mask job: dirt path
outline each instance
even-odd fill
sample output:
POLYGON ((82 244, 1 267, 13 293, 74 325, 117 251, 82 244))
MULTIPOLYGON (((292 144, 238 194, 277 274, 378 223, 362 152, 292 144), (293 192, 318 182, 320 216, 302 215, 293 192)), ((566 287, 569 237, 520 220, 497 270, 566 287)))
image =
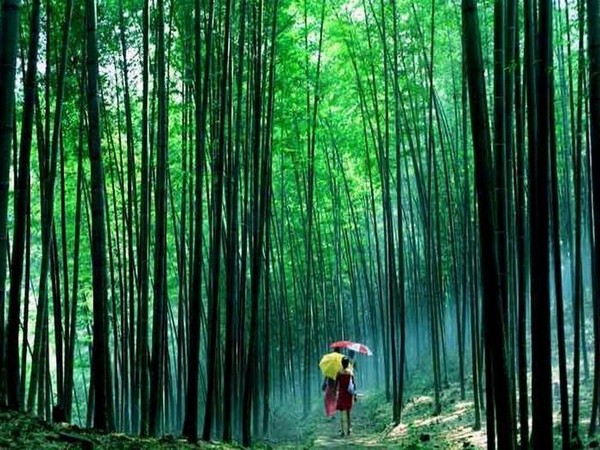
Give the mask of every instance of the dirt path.
POLYGON ((362 449, 378 448, 383 449, 426 450, 435 449, 456 450, 485 448, 485 435, 484 431, 474 432, 472 428, 473 418, 468 402, 462 402, 455 398, 455 392, 449 390, 446 394, 446 403, 443 414, 432 417, 433 399, 425 396, 418 396, 410 398, 403 411, 403 423, 396 427, 390 429, 389 407, 381 396, 364 395, 352 408, 352 432, 349 436, 339 437, 340 424, 339 412, 332 421, 323 417, 315 426, 311 444, 305 448, 362 449))
POLYGON ((366 413, 365 403, 362 399, 356 402, 352 410, 352 430, 350 435, 339 437, 340 423, 339 411, 332 420, 324 417, 318 424, 315 431, 315 437, 311 448, 346 449, 378 448, 380 449, 393 448, 393 444, 385 444, 380 441, 381 436, 372 430, 370 426, 371 422, 366 413))

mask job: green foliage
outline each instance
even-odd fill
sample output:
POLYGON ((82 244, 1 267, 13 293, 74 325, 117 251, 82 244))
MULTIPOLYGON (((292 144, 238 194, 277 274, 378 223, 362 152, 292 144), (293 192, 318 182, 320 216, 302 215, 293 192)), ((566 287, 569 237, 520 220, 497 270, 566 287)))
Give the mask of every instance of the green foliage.
MULTIPOLYGON (((474 239, 473 164, 469 136, 463 136, 461 29, 460 9, 457 2, 438 0, 432 22, 432 2, 351 0, 280 0, 275 47, 273 132, 266 130, 266 110, 259 119, 262 147, 272 137, 272 208, 270 222, 270 251, 270 286, 261 286, 260 316, 270 332, 274 383, 286 380, 294 366, 325 347, 330 335, 359 336, 379 343, 383 355, 387 329, 387 268, 383 262, 380 280, 377 263, 386 259, 384 244, 384 175, 389 175, 392 234, 397 240, 399 218, 405 219, 403 260, 408 270, 404 285, 407 301, 409 355, 431 370, 431 361, 421 354, 430 351, 425 332, 429 317, 428 303, 438 298, 444 322, 462 299, 462 279, 470 283, 479 275, 469 267, 452 267, 474 239), (310 243, 307 225, 307 179, 310 164, 314 164, 314 221, 310 243), (308 160, 313 124, 315 133, 315 161, 308 160), (324 4, 323 45, 319 54, 320 16, 324 4), (271 317, 264 317, 266 292, 271 293, 271 317), (397 5, 397 44, 394 48, 393 4, 397 5), (309 284, 313 293, 310 306, 305 300, 309 284), (435 276, 440 291, 428 289, 435 276), (428 262, 427 245, 436 247, 428 262), (398 87, 393 85, 397 59, 398 87), (309 248, 314 260, 307 261, 309 248)), ((116 375, 123 371, 120 336, 132 316, 129 332, 136 333, 138 304, 130 311, 129 298, 139 301, 139 224, 135 219, 141 206, 142 92, 142 2, 137 0, 100 0, 98 7, 102 111, 102 145, 106 180, 107 230, 109 235, 111 348, 116 375), (131 103, 132 130, 127 130, 125 107, 125 62, 131 103), (123 58, 121 24, 126 46, 123 58), (128 136, 134 152, 128 155, 128 136)), ((206 15, 202 12, 200 61, 196 61, 193 25, 195 1, 168 1, 166 31, 169 108, 168 140, 167 295, 169 310, 168 348, 173 380, 186 371, 173 362, 188 351, 185 341, 191 291, 194 215, 198 210, 193 194, 196 170, 195 98, 198 87, 193 70, 205 63, 206 15)), ((85 3, 76 1, 69 45, 61 139, 64 155, 56 184, 55 220, 57 245, 60 251, 55 277, 60 282, 79 268, 78 286, 69 286, 69 298, 77 295, 75 390, 81 410, 75 420, 84 423, 92 337, 92 270, 90 256, 90 176, 85 105, 85 3), (77 191, 84 194, 79 258, 74 257, 77 191), (83 162, 84 187, 77 186, 79 155, 83 162), (65 242, 60 228, 65 221, 65 242)), ((220 82, 225 74, 231 77, 231 123, 226 123, 225 148, 228 165, 239 133, 241 148, 238 224, 237 263, 252 244, 242 249, 241 231, 248 231, 257 210, 252 191, 255 176, 249 168, 258 149, 253 148, 254 28, 256 2, 248 2, 246 40, 241 43, 239 25, 241 2, 233 1, 232 73, 222 74, 224 1, 216 1, 215 50, 210 81, 203 193, 201 313, 201 360, 206 354, 207 307, 214 172, 213 162, 218 146, 220 82), (238 93, 242 97, 240 130, 235 123, 238 93), (241 91, 236 85, 237 67, 243 67, 241 91), (244 61, 237 59, 240 46, 244 51, 244 61)), ((39 97, 31 167, 31 268, 28 343, 34 342, 35 309, 41 257, 41 204, 40 155, 52 130, 65 1, 44 1, 38 80, 39 97)), ((156 156, 156 12, 151 7, 150 54, 150 291, 153 285, 154 191, 156 156)), ((300 412, 287 410, 275 400, 272 423, 291 433, 281 440, 304 443, 315 439, 316 419, 300 425, 300 412)), ((558 174, 565 197, 574 192, 570 182, 570 114, 565 106, 558 112, 557 134, 562 147, 558 174)), ((362 418, 374 434, 388 433, 391 417, 382 393, 364 398, 362 418)), ((480 4, 488 92, 491 96, 493 1, 480 4)), ((250 264, 236 281, 241 321, 236 331, 248 345, 250 264)), ((267 105, 272 1, 266 1, 262 27, 263 105, 267 105)), ((557 72, 581 68, 573 41, 557 72)), ((557 26, 558 44, 565 48, 567 27, 576 35, 575 12, 570 23, 557 26)), ((429 376, 411 379, 413 392, 429 391, 429 376)), ((17 127, 21 125, 22 87, 17 87, 17 127)), ((224 340, 227 311, 220 310, 220 346, 224 340)), ((55 332, 50 330, 50 361, 55 361, 55 332)), ((245 364, 247 348, 239 348, 235 356, 245 364)), ((448 365, 454 378, 454 353, 449 352, 448 365)), ((31 31, 22 25, 23 49, 31 31)), ((565 102, 566 82, 556 103, 565 102)), ((57 383, 54 363, 50 364, 52 383, 57 383)), ((30 14, 30 3, 24 2, 23 18, 30 14)), ((9 226, 14 225, 14 211, 9 206, 9 226)), ((227 289, 225 277, 221 277, 220 295, 227 289)), ((407 448, 422 448, 419 442, 406 442, 407 448)), ((65 299, 54 290, 50 301, 65 299)), ((449 349, 457 337, 448 333, 449 349)), ((50 307, 49 320, 53 325, 54 311, 50 307)))

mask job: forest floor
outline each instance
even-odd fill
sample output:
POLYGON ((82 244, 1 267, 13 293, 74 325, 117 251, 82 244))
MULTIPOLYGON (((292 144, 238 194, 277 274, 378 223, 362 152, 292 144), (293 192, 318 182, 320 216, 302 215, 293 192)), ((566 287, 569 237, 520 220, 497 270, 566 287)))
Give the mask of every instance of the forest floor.
MULTIPOLYGON (((308 418, 302 418, 300 412, 281 408, 272 411, 272 431, 269 437, 257 441, 254 449, 342 449, 471 450, 486 448, 485 417, 482 410, 482 429, 478 431, 472 430, 475 420, 472 400, 461 401, 459 386, 453 385, 443 391, 441 396, 442 414, 433 415, 434 401, 430 391, 424 390, 408 397, 402 412, 402 423, 394 428, 391 419, 391 405, 385 401, 384 393, 367 392, 359 398, 352 410, 352 432, 350 436, 339 437, 340 424, 338 415, 332 419, 325 418, 321 403, 317 404, 308 418)), ((169 436, 158 439, 142 438, 119 433, 105 434, 65 424, 51 424, 26 414, 0 410, 0 449, 160 449, 240 449, 240 445, 227 445, 220 443, 202 443, 192 446, 184 440, 169 436)), ((558 439, 559 414, 555 414, 555 435, 558 439)), ((584 444, 584 448, 598 446, 597 440, 584 444)))
MULTIPOLYGON (((409 394, 403 408, 401 424, 397 426, 392 426, 391 405, 386 402, 384 393, 368 392, 355 403, 352 412, 352 432, 350 436, 339 437, 340 424, 337 415, 333 420, 325 418, 322 408, 314 410, 311 418, 302 425, 297 427, 298 438, 294 441, 280 437, 279 442, 273 442, 271 448, 284 449, 310 449, 315 448, 352 449, 449 450, 477 450, 487 448, 485 410, 481 410, 481 428, 474 431, 475 415, 472 390, 466 392, 466 400, 461 400, 459 384, 452 384, 441 392, 442 413, 434 415, 434 398, 430 387, 409 394)), ((581 446, 571 448, 600 448, 598 436, 591 437, 586 436, 591 404, 591 380, 582 381, 581 446)), ((560 428, 560 408, 557 396, 554 403, 554 449, 561 449, 560 428)))
MULTIPOLYGON (((403 423, 395 428, 391 426, 390 404, 386 403, 384 395, 379 393, 367 393, 359 398, 352 411, 352 435, 339 438, 339 416, 327 420, 320 409, 315 408, 309 418, 302 419, 290 411, 273 411, 273 435, 256 445, 255 449, 300 449, 321 448, 344 449, 376 448, 383 449, 481 449, 485 443, 485 432, 472 432, 473 412, 468 402, 460 402, 460 394, 455 388, 444 391, 444 414, 437 416, 430 415, 433 409, 432 398, 426 395, 411 397, 403 410, 403 423)), ((169 437, 158 439, 146 439, 119 433, 105 434, 64 424, 51 424, 26 414, 0 410, 0 450, 7 449, 187 449, 195 448, 210 449, 225 449, 242 448, 218 443, 203 443, 193 446, 180 439, 169 437)))
POLYGON ((338 415, 333 419, 326 419, 323 415, 313 421, 304 432, 304 443, 299 442, 275 447, 288 449, 297 448, 370 449, 405 449, 410 450, 425 449, 476 449, 485 448, 486 442, 485 431, 473 431, 474 415, 472 402, 460 401, 460 391, 456 388, 448 388, 443 393, 443 413, 433 417, 433 398, 428 395, 416 395, 409 398, 403 409, 402 423, 394 428, 391 423, 391 407, 382 393, 367 393, 358 399, 352 410, 352 432, 349 436, 339 437, 340 422, 338 415))
POLYGON ((42 420, 27 414, 4 410, 0 410, 0 450, 11 449, 33 449, 37 450, 74 449, 128 449, 132 450, 151 449, 215 449, 231 448, 219 444, 203 443, 199 445, 190 445, 184 440, 168 436, 161 438, 144 438, 118 433, 109 434, 65 424, 50 424, 42 420))

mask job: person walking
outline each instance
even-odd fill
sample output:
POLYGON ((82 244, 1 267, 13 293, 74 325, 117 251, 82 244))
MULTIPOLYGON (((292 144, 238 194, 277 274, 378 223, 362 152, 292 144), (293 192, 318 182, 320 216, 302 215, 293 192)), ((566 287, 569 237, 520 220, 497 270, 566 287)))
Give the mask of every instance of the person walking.
POLYGON ((336 378, 337 392, 337 402, 336 409, 341 412, 341 423, 340 436, 350 435, 351 431, 351 411, 356 395, 356 388, 353 371, 350 365, 350 360, 348 357, 344 356, 341 361, 342 367, 336 378))
POLYGON ((341 365, 341 360, 343 356, 340 348, 333 348, 333 352, 328 354, 323 357, 320 364, 322 372, 325 377, 321 387, 324 394, 324 404, 325 414, 328 419, 332 419, 335 414, 337 405, 337 389, 336 380, 338 369, 341 365))
POLYGON ((324 400, 325 414, 327 418, 331 418, 335 415, 337 404, 337 397, 336 380, 325 376, 322 386, 322 390, 324 393, 324 400))

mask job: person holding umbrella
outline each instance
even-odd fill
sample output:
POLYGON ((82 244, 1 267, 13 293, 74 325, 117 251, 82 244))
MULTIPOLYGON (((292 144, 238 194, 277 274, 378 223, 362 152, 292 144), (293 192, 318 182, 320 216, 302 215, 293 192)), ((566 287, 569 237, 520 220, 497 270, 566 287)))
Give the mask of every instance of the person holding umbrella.
POLYGON ((322 390, 324 394, 324 402, 325 414, 327 418, 331 418, 335 415, 337 404, 337 393, 336 380, 337 374, 342 367, 341 362, 343 356, 341 353, 339 348, 334 348, 333 352, 326 355, 322 358, 320 365, 322 371, 324 375, 324 380, 322 384, 322 390))
POLYGON ((361 354, 369 356, 373 355, 372 351, 365 345, 361 343, 356 342, 347 340, 340 340, 330 344, 330 347, 338 350, 345 349, 347 350, 350 361, 350 366, 354 371, 356 368, 356 359, 355 361, 356 354, 361 354))
POLYGON ((353 362, 346 356, 342 355, 341 351, 344 347, 353 359, 357 353, 371 356, 373 354, 369 348, 363 344, 347 340, 332 342, 329 346, 333 351, 324 355, 321 359, 319 366, 325 378, 322 387, 324 394, 324 398, 325 412, 327 417, 333 417, 336 410, 341 411, 341 425, 340 436, 350 434, 351 428, 350 411, 356 398, 356 392, 353 362))
POLYGON ((336 409, 341 412, 341 425, 340 436, 350 435, 351 429, 351 417, 350 413, 356 396, 356 388, 353 371, 350 366, 350 360, 348 357, 344 356, 341 361, 342 369, 337 375, 336 379, 337 391, 337 402, 336 409))

